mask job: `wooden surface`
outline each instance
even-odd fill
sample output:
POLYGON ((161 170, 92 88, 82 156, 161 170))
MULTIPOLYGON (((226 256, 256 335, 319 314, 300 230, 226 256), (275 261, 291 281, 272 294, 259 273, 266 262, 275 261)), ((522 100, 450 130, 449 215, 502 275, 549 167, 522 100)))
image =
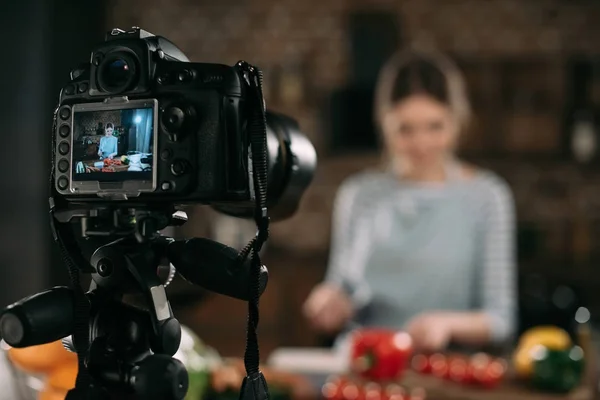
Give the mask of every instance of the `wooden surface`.
POLYGON ((533 391, 513 381, 508 381, 496 388, 492 389, 480 389, 470 386, 464 386, 429 376, 424 376, 408 371, 402 381, 402 384, 407 388, 423 387, 427 393, 427 400, 555 400, 590 400, 594 398, 590 387, 582 387, 566 395, 556 395, 533 391))

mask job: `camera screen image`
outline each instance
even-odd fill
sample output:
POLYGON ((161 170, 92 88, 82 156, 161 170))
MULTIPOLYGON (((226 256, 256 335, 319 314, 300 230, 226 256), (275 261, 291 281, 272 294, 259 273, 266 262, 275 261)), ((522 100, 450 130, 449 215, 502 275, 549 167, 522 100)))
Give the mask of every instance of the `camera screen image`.
POLYGON ((102 110, 76 110, 73 114, 73 137, 72 149, 73 181, 119 182, 130 181, 152 181, 153 174, 155 139, 155 129, 154 110, 151 106, 142 108, 133 108, 102 110))

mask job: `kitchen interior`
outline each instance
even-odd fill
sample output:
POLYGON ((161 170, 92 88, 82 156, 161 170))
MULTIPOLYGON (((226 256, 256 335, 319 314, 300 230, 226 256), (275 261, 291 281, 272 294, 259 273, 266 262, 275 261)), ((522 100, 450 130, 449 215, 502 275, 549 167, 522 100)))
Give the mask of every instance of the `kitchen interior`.
MULTIPOLYGON (((576 313, 589 311, 592 325, 600 324, 600 267, 600 101, 600 4, 590 1, 559 1, 525 2, 508 0, 482 1, 337 1, 325 2, 264 1, 252 6, 248 2, 200 3, 174 2, 166 19, 155 2, 146 2, 142 12, 132 3, 114 3, 108 14, 109 25, 127 25, 131 22, 162 33, 178 43, 192 60, 209 60, 231 64, 242 58, 255 61, 265 72, 265 97, 269 108, 295 116, 317 149, 320 165, 295 217, 275 224, 263 259, 270 270, 269 287, 261 301, 261 347, 265 360, 278 348, 322 348, 331 344, 331 340, 311 330, 302 314, 302 306, 312 288, 324 278, 330 242, 330 223, 335 192, 344 178, 380 162, 379 142, 371 113, 373 90, 380 67, 394 50, 402 46, 433 47, 452 57, 464 72, 476 119, 461 139, 460 150, 463 159, 494 171, 507 180, 515 196, 518 223, 519 333, 535 325, 554 324, 573 333, 576 313)), ((206 293, 182 284, 173 289, 173 296, 190 299, 197 293, 198 301, 175 302, 181 320, 224 356, 240 357, 244 349, 246 303, 206 293)), ((234 221, 200 207, 191 214, 191 222, 181 230, 181 236, 208 235, 240 248, 254 233, 252 222, 234 221)))
MULTIPOLYGON (((344 178, 380 162, 378 139, 370 114, 356 110, 371 109, 373 89, 379 68, 395 48, 403 46, 433 46, 451 56, 464 72, 476 119, 461 139, 460 150, 463 159, 492 170, 507 180, 514 194, 517 211, 521 314, 520 330, 543 321, 565 325, 580 306, 588 309, 594 324, 600 310, 600 297, 594 296, 600 286, 600 272, 596 265, 600 257, 600 129, 600 45, 600 29, 593 18, 600 15, 600 5, 589 1, 549 1, 532 3, 504 0, 488 2, 469 1, 451 2, 429 0, 416 3, 387 1, 337 1, 316 6, 310 1, 301 4, 264 2, 265 13, 260 15, 245 3, 198 7, 175 2, 171 12, 182 20, 172 26, 148 5, 146 12, 135 12, 126 5, 115 4, 108 15, 112 25, 127 24, 135 15, 139 23, 173 38, 194 59, 231 63, 238 59, 253 59, 265 69, 265 96, 269 108, 294 115, 319 152, 319 167, 296 216, 274 225, 266 254, 272 280, 261 304, 263 309, 262 341, 265 354, 280 346, 315 346, 324 340, 310 331, 301 314, 301 306, 312 287, 323 278, 327 264, 330 236, 329 224, 335 193, 344 178), (222 44, 217 47, 206 44, 217 37, 222 44), (187 30, 198 19, 193 34, 187 30), (237 41, 247 36, 251 45, 237 41), (568 305, 555 301, 568 297, 568 305), (269 46, 260 44, 268 38, 269 46)), ((243 343, 245 304, 219 296, 206 296, 197 307, 185 308, 185 316, 202 337, 229 354, 241 354, 243 343), (218 318, 225 309, 235 313, 236 318, 218 318)), ((199 207, 181 235, 215 235, 238 246, 253 233, 252 224, 232 221, 199 207)))
MULTIPOLYGON (((203 1, 172 0, 167 6, 158 0, 109 1, 99 14, 98 30, 135 25, 168 38, 179 45, 191 60, 230 64, 247 59, 265 70, 264 93, 268 108, 294 116, 317 149, 319 164, 312 183, 305 194, 298 213, 289 220, 273 223, 263 259, 270 272, 268 288, 261 300, 260 344, 263 361, 280 348, 328 349, 332 338, 318 335, 307 324, 301 309, 312 288, 323 279, 328 263, 332 209, 336 190, 348 176, 381 163, 380 146, 371 111, 374 86, 379 69, 394 50, 406 46, 441 50, 455 61, 464 73, 476 120, 461 137, 460 154, 465 160, 494 171, 508 182, 514 194, 518 222, 519 334, 539 325, 556 325, 576 337, 582 320, 592 328, 592 348, 600 349, 600 227, 600 23, 600 3, 592 0, 462 0, 458 1, 436 0, 403 1, 387 0, 317 0, 203 1)), ((210 293, 177 279, 168 290, 177 319, 223 357, 242 357, 245 346, 247 303, 210 293)), ((252 222, 232 219, 200 206, 187 211, 191 221, 173 232, 179 237, 209 237, 240 248, 256 233, 252 222)), ((588 364, 592 390, 556 398, 591 399, 598 393, 595 361, 588 364)), ((491 394, 457 392, 444 388, 449 394, 439 399, 501 399, 491 394)), ((542 395, 520 392, 513 399, 546 399, 542 395)), ((589 360, 596 360, 600 352, 592 350, 589 360)), ((95 123, 87 124, 91 134, 95 123)))

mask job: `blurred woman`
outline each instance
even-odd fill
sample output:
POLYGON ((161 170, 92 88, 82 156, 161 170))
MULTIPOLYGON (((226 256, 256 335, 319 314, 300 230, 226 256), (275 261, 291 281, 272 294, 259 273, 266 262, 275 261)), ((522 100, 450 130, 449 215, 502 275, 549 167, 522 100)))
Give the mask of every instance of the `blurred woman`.
POLYGON ((107 123, 104 132, 104 136, 100 140, 98 155, 101 159, 106 158, 112 159, 118 152, 118 138, 113 135, 114 129, 114 125, 111 123, 107 123))
POLYGON ((466 345, 480 345, 508 340, 514 331, 516 306, 515 277, 515 217, 511 191, 505 182, 491 172, 468 165, 455 157, 455 151, 462 131, 469 123, 470 109, 462 76, 451 62, 440 55, 420 53, 401 53, 393 57, 381 72, 376 93, 376 119, 382 135, 387 162, 385 170, 364 172, 345 181, 338 192, 334 212, 332 250, 329 268, 325 281, 313 290, 305 304, 305 314, 316 329, 328 333, 335 333, 358 326, 386 327, 405 330, 412 335, 416 347, 424 352, 441 350, 451 343, 466 345))

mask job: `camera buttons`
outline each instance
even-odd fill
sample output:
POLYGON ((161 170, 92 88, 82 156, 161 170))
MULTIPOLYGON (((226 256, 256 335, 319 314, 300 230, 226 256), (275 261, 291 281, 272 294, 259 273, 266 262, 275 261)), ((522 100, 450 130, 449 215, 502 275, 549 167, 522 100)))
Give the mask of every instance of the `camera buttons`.
POLYGON ((61 155, 65 155, 69 153, 70 149, 70 147, 68 143, 67 142, 63 142, 59 144, 59 149, 58 147, 59 152, 61 155))
POLYGON ((67 172, 69 168, 69 163, 68 161, 63 159, 64 160, 59 161, 58 166, 58 170, 63 173, 67 172))
POLYGON ((71 112, 69 108, 68 107, 64 107, 60 110, 59 114, 60 118, 64 120, 66 120, 70 118, 71 112))
POLYGON ((187 69, 182 71, 177 75, 178 82, 187 82, 193 80, 193 79, 195 75, 193 71, 187 69))
POLYGON ((177 160, 171 164, 171 171, 174 176, 180 176, 186 173, 187 171, 187 166, 184 160, 177 160))
POLYGON ((167 191, 171 190, 173 186, 170 182, 166 181, 161 184, 161 190, 166 191, 167 191))
POLYGON ((64 138, 65 138, 69 135, 70 131, 70 129, 69 125, 65 124, 64 124, 60 126, 59 131, 59 135, 64 138))
POLYGON ((69 85, 65 87, 64 92, 67 95, 73 95, 75 92, 75 86, 73 85, 69 85))
POLYGON ((171 158, 172 154, 172 151, 169 149, 165 149, 160 152, 160 157, 163 161, 167 161, 171 158))
POLYGON ((81 83, 78 87, 78 93, 85 93, 88 89, 88 84, 86 83, 81 83))
POLYGON ((59 178, 57 182, 57 184, 60 190, 65 190, 68 188, 69 182, 67 178, 63 176, 64 177, 59 178))

